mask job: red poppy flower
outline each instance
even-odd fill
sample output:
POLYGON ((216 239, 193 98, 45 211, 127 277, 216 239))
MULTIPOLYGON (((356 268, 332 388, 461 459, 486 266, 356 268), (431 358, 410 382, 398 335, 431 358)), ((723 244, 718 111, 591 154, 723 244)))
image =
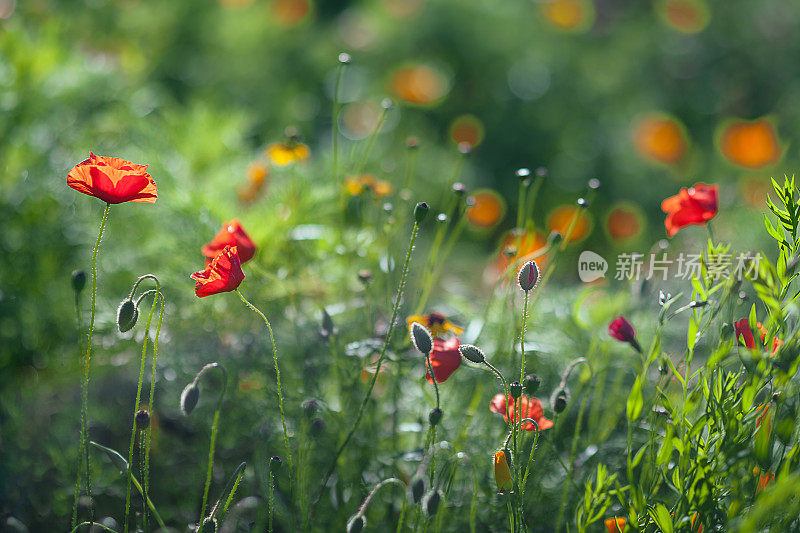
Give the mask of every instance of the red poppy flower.
POLYGON ((202 248, 202 253, 207 259, 207 265, 222 250, 227 246, 235 246, 238 250, 241 263, 246 262, 254 256, 256 248, 255 244, 244 230, 237 218, 224 224, 222 228, 212 241, 206 244, 202 248))
POLYGON ((688 225, 701 225, 707 222, 715 216, 718 210, 718 186, 699 183, 688 189, 682 188, 678 195, 665 199, 660 207, 668 214, 665 223, 668 236, 674 236, 679 230, 688 225))
POLYGON ((67 178, 67 185, 80 192, 97 198, 108 203, 115 204, 127 202, 154 203, 157 198, 157 188, 154 180, 146 171, 148 165, 140 165, 118 158, 113 157, 97 156, 90 152, 89 158, 74 166, 69 172, 67 178))
MULTIPOLYGON (((752 349, 756 348, 753 333, 749 325, 749 318, 744 318, 735 322, 735 333, 737 341, 741 335, 747 348, 752 349)), ((774 356, 783 344, 783 341, 777 338, 773 338, 772 350, 769 356, 774 356)), ((757 328, 760 334, 762 343, 765 341, 768 330, 759 322, 757 324, 757 328)))
MULTIPOLYGON (((461 362, 461 355, 458 349, 460 343, 457 338, 453 337, 445 341, 439 338, 433 339, 433 348, 430 355, 430 362, 436 381, 439 383, 446 381, 450 376, 459 366, 461 362)), ((426 379, 432 383, 429 370, 426 374, 426 379)))
POLYGON ((193 273, 190 277, 196 281, 195 293, 199 297, 203 297, 223 292, 228 292, 236 290, 245 277, 242 271, 239 257, 237 247, 226 246, 211 262, 204 270, 193 273))
POLYGON ((631 323, 625 318, 620 316, 613 320, 609 325, 609 335, 618 340, 631 344, 637 351, 641 351, 641 347, 635 338, 635 331, 631 323))
MULTIPOLYGON (((520 395, 520 403, 521 419, 528 418, 535 420, 540 430, 545 430, 551 428, 554 423, 550 420, 545 418, 541 402, 535 398, 529 398, 524 395, 520 395)), ((506 397, 502 394, 496 394, 492 400, 490 406, 490 411, 503 415, 505 422, 509 421, 507 409, 506 397)), ((508 408, 511 412, 511 419, 516 421, 516 411, 514 399, 512 398, 509 403, 508 408)), ((528 421, 522 424, 522 429, 532 432, 535 428, 534 424, 528 421)))

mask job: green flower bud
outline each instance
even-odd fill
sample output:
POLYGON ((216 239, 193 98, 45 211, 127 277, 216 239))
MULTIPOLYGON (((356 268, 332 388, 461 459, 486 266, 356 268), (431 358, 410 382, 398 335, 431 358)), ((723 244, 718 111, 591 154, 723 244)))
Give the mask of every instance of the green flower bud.
POLYGON ((553 408, 556 413, 561 413, 566 409, 568 401, 568 393, 566 389, 557 390, 553 400, 553 408))
POLYGON ((432 350, 433 346, 433 342, 431 334, 424 326, 417 322, 414 322, 411 327, 411 337, 416 349, 424 355, 428 355, 432 350))
POLYGON ((536 287, 540 278, 540 272, 538 266, 535 261, 528 261, 521 268, 518 275, 518 284, 526 293, 536 287))
POLYGON ((528 374, 524 379, 524 388, 525 392, 529 397, 533 397, 539 388, 541 383, 540 379, 537 375, 533 374, 528 374))
POLYGON ((366 524, 366 518, 360 514, 356 514, 349 519, 346 528, 347 533, 360 533, 365 528, 366 524))
POLYGON ((192 382, 186 386, 181 393, 180 404, 181 411, 187 416, 191 413, 198 403, 200 391, 196 383, 192 382))
POLYGON ((279 471, 282 465, 282 461, 280 457, 276 456, 272 456, 269 461, 269 468, 270 472, 274 474, 279 471))
POLYGON ((430 411, 429 416, 429 421, 431 426, 435 427, 441 420, 443 416, 443 412, 439 408, 435 408, 430 411))
POLYGON ((135 424, 136 428, 140 430, 144 430, 148 428, 150 424, 150 419, 151 419, 149 411, 146 409, 140 409, 135 416, 135 424))
POLYGON ((486 358, 484 352, 478 348, 472 345, 464 344, 459 346, 459 351, 463 357, 472 362, 480 364, 484 362, 486 358))
POLYGON ((426 216, 429 210, 429 205, 425 202, 419 202, 414 209, 413 215, 416 222, 418 224, 422 223, 426 216))
POLYGON ((512 382, 509 387, 510 395, 513 399, 517 399, 521 396, 523 387, 521 383, 517 382, 512 382))
POLYGON ((426 515, 430 517, 434 516, 438 510, 439 505, 441 501, 441 494, 439 490, 435 489, 426 494, 422 501, 422 506, 426 515))
POLYGON ((415 476, 410 483, 410 488, 412 499, 415 504, 419 502, 423 495, 425 490, 425 479, 421 476, 415 476))
POLYGON ((203 521, 202 529, 204 532, 215 533, 217 529, 217 522, 215 518, 210 517, 206 517, 203 521))
POLYGON ((86 282, 86 273, 82 270, 73 270, 71 277, 71 283, 73 290, 77 293, 81 292, 85 286, 86 282))
POLYGON ((138 319, 139 313, 138 309, 134 303, 130 298, 127 298, 121 302, 117 312, 117 323, 119 331, 123 333, 128 331, 134 327, 138 319))

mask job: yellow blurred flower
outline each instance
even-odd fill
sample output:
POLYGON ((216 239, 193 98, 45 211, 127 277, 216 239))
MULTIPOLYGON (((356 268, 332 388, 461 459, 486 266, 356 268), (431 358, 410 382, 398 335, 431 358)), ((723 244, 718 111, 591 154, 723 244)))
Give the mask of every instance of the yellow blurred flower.
POLYGON ((378 197, 390 195, 393 191, 393 185, 386 181, 376 179, 374 175, 369 174, 365 174, 356 178, 351 176, 346 177, 344 186, 347 193, 352 196, 356 196, 361 194, 368 190, 372 190, 378 197))
POLYGON ((551 0, 543 5, 542 8, 545 18, 555 27, 563 31, 578 32, 588 30, 594 22, 595 12, 593 3, 589 0, 551 0))
POLYGON ((290 140, 289 142, 277 143, 273 143, 268 146, 265 151, 266 156, 277 166, 286 166, 295 162, 307 159, 310 155, 310 151, 307 145, 290 140))
POLYGON ((427 328, 434 337, 440 336, 445 332, 450 332, 455 335, 459 335, 463 333, 463 329, 448 321, 445 316, 437 312, 433 312, 427 315, 416 315, 410 316, 406 319, 409 330, 414 322, 418 322, 427 328))

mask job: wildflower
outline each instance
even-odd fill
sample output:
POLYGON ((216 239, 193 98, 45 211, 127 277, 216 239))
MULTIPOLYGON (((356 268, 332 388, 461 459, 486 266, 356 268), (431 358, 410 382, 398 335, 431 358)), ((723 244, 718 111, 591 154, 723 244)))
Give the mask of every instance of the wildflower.
POLYGON ((204 270, 193 273, 190 277, 196 281, 195 293, 199 297, 203 297, 223 292, 227 292, 236 290, 245 277, 242 271, 239 257, 237 247, 226 246, 211 262, 204 270))
POLYGON ((640 155, 647 159, 668 165, 675 164, 683 158, 688 149, 688 139, 684 126, 677 120, 667 115, 659 113, 652 113, 641 118, 634 124, 632 133, 633 141, 640 155))
MULTIPOLYGON (((746 347, 750 349, 755 349, 755 342, 752 330, 750 328, 748 318, 744 318, 735 322, 734 326, 736 338, 737 340, 742 339, 746 347)), ((773 340, 770 356, 774 356, 778 351, 784 342, 776 337, 773 340)), ((761 338, 761 342, 764 343, 768 332, 766 328, 759 322, 756 326, 759 332, 761 338)))
POLYGON ((351 176, 346 177, 345 182, 345 190, 352 196, 356 196, 361 194, 367 190, 372 190, 376 196, 380 197, 390 195, 394 189, 391 183, 381 180, 377 180, 372 174, 365 174, 356 178, 351 176))
POLYGON ((754 121, 736 120, 730 121, 721 126, 718 141, 721 152, 730 162, 743 167, 754 169, 766 167, 776 163, 783 153, 773 124, 766 117, 754 121))
POLYGON ((595 15, 593 4, 587 0, 553 0, 542 5, 542 9, 547 20, 555 27, 563 31, 574 32, 579 32, 587 30, 593 24, 595 15))
POLYGON ((621 316, 612 321, 609 326, 609 335, 618 340, 629 343, 633 348, 640 352, 641 352, 641 348, 635 337, 635 331, 632 325, 628 320, 621 316))
POLYGON ((449 132, 451 140, 457 144, 465 143, 474 148, 480 144, 484 137, 484 127, 481 121, 475 116, 467 114, 458 117, 450 124, 449 132))
POLYGON ((625 241, 636 238, 640 234, 645 222, 645 218, 637 207, 631 204, 619 204, 610 211, 606 219, 605 228, 607 234, 612 240, 619 241, 625 241))
POLYGON ((240 262, 244 263, 249 260, 254 256, 256 249, 256 245, 242 227, 238 219, 234 219, 224 224, 221 229, 213 239, 202 247, 201 252, 207 259, 207 264, 223 250, 227 246, 237 247, 240 262))
POLYGON ((266 147, 265 153, 274 164, 278 166, 286 166, 292 163, 302 161, 308 158, 310 154, 308 146, 298 141, 296 136, 292 136, 288 141, 280 143, 273 143, 266 147))
POLYGON ((505 214, 506 208, 505 203, 501 196, 495 191, 487 189, 483 189, 475 192, 471 195, 472 205, 467 208, 466 215, 469 222, 473 225, 479 228, 491 228, 501 221, 505 214))
MULTIPOLYGON (((461 354, 459 351, 459 341, 455 336, 445 341, 439 338, 433 339, 433 348, 430 354, 430 364, 433 369, 433 373, 437 382, 440 383, 446 381, 459 366, 461 362, 461 354)), ((426 374, 426 379, 432 383, 429 370, 426 374)))
POLYGON ((89 158, 78 164, 69 171, 67 178, 67 184, 77 191, 97 198, 107 203, 114 204, 127 202, 148 203, 154 203, 157 198, 157 188, 154 180, 146 171, 148 165, 140 165, 118 158, 113 157, 97 156, 90 152, 89 158))
POLYGON ((446 95, 450 88, 448 79, 442 72, 430 66, 422 64, 409 64, 396 70, 392 76, 389 83, 391 90, 395 96, 409 104, 421 106, 431 106, 437 104, 446 95))
MULTIPOLYGON (((775 476, 773 473, 767 472, 762 472, 759 476, 757 487, 757 492, 765 490, 768 484, 774 480, 775 476)), ((753 472, 755 476, 760 472, 759 468, 755 467, 753 472)))
POLYGON ((432 335, 436 337, 448 332, 458 335, 463 334, 463 329, 450 322, 443 314, 437 312, 433 312, 427 315, 415 315, 411 316, 406 319, 409 329, 414 322, 420 323, 428 329, 432 335))
POLYGON ((708 24, 710 20, 710 11, 704 0, 663 0, 657 5, 658 13, 663 21, 670 27, 678 31, 685 33, 698 33, 704 29, 708 24))
POLYGON ((688 225, 701 225, 706 223, 716 215, 718 210, 718 186, 699 183, 688 189, 682 188, 678 195, 666 199, 662 202, 661 209, 668 214, 665 223, 668 236, 672 237, 681 229, 688 225))
POLYGON ((496 482, 499 492, 503 493, 513 490, 513 481, 505 452, 501 450, 496 452, 494 458, 494 469, 496 482))
POLYGON ((621 517, 613 517, 605 520, 605 525, 609 533, 621 533, 624 531, 626 523, 626 519, 621 517))
MULTIPOLYGON (((520 398, 520 402, 521 419, 529 418, 535 421, 540 431, 553 427, 553 422, 545 418, 541 402, 535 398, 522 395, 520 398)), ((516 409, 515 402, 513 398, 507 404, 506 397, 502 394, 496 394, 492 400, 490 406, 490 411, 503 415, 505 422, 509 422, 508 411, 511 410, 511 421, 516 420, 516 409)), ((527 421, 522 424, 522 429, 532 431, 536 429, 533 423, 527 421)))

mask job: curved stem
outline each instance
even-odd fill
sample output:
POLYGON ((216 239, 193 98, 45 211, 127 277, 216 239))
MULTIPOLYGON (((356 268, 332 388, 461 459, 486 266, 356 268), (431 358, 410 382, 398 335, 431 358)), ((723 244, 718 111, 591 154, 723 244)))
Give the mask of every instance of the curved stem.
POLYGON ((280 412, 284 437, 284 441, 286 454, 289 470, 290 484, 292 479, 292 461, 288 439, 288 435, 284 412, 283 396, 282 391, 280 372, 278 360, 276 344, 270 322, 264 314, 244 297, 237 288, 236 291, 243 303, 261 317, 265 324, 267 329, 272 347, 274 366, 276 374, 276 381, 280 412))
POLYGON ((386 355, 386 351, 394 330, 401 299, 403 294, 415 241, 419 230, 419 225, 416 221, 412 229, 410 241, 401 275, 401 279, 396 294, 391 319, 389 323, 389 328, 386 335, 376 367, 375 372, 372 377, 366 394, 360 405, 358 413, 355 421, 342 444, 338 448, 330 465, 323 477, 323 481, 317 494, 312 502, 312 505, 316 502, 331 476, 336 467, 339 458, 358 428, 365 411, 366 406, 370 399, 382 364, 386 355))
POLYGON ((91 502, 91 472, 89 459, 88 446, 87 414, 88 408, 88 386, 93 334, 96 308, 97 276, 97 272, 96 265, 99 248, 109 213, 111 204, 107 203, 104 210, 98 236, 94 247, 92 259, 92 285, 91 310, 86 353, 84 365, 84 379, 82 385, 81 432, 81 437, 83 453, 83 460, 85 463, 85 479, 87 494, 90 504, 90 521, 94 521, 94 508, 91 502))

